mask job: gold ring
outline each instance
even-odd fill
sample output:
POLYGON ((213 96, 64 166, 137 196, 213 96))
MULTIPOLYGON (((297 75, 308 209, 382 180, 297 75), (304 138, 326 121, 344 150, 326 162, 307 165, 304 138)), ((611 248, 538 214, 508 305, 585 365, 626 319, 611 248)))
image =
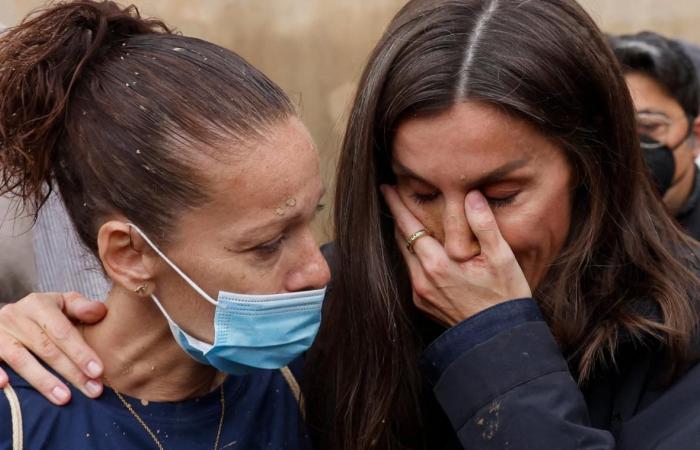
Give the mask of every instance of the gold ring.
POLYGON ((422 237, 433 235, 430 231, 426 229, 421 229, 412 234, 406 241, 406 247, 410 253, 415 254, 414 247, 415 242, 422 237))

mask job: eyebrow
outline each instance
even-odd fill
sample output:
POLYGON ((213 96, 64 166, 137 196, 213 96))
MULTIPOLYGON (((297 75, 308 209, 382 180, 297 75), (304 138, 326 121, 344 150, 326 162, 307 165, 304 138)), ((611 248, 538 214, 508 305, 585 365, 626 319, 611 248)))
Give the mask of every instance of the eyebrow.
MULTIPOLYGON (((273 217, 262 223, 255 224, 248 229, 246 229, 244 234, 251 235, 255 230, 263 229, 283 224, 295 223, 301 216, 301 209, 296 209, 292 214, 288 215, 273 217)), ((327 191, 326 185, 324 184, 321 189, 316 204, 317 206, 321 201, 321 200, 325 195, 327 191)), ((250 239, 251 241, 255 241, 255 239, 250 239)), ((247 241, 242 243, 248 244, 247 241)), ((315 207, 313 211, 317 211, 315 207)))
MULTIPOLYGON (((529 163, 530 159, 528 158, 523 158, 508 162, 497 168, 483 175, 470 184, 473 186, 479 186, 493 182, 502 178, 514 171, 523 167, 529 163)), ((393 164, 393 168, 395 175, 409 177, 428 185, 434 185, 421 177, 398 161, 394 160, 393 164)))

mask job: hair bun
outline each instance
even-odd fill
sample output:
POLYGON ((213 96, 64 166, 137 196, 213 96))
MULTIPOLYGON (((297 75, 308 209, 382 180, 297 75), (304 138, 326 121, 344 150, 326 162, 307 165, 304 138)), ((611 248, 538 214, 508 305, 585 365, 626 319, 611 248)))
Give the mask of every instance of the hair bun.
POLYGON ((96 64, 116 45, 121 45, 131 36, 156 33, 171 33, 166 25, 157 20, 143 19, 135 6, 122 7, 111 1, 82 1, 62 2, 34 12, 15 27, 9 28, 0 38, 0 194, 14 193, 33 205, 35 213, 48 196, 43 184, 51 182, 55 159, 55 147, 61 135, 63 121, 72 90, 88 64, 96 64))

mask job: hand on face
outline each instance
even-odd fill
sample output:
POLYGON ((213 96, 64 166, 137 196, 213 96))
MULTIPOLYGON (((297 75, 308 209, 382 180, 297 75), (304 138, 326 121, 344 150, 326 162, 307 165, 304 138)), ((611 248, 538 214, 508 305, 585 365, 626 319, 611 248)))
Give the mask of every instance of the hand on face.
POLYGON ((425 235, 414 242, 412 254, 407 248, 405 240, 414 233, 425 228, 404 204, 394 188, 389 186, 382 186, 381 190, 396 222, 396 237, 410 273, 413 289, 414 302, 419 309, 437 321, 450 326, 454 325, 490 307, 506 301, 531 296, 531 289, 510 247, 503 238, 491 210, 480 191, 470 191, 465 198, 465 213, 467 221, 481 248, 480 254, 464 262, 453 261, 447 254, 442 244, 431 236, 425 235))

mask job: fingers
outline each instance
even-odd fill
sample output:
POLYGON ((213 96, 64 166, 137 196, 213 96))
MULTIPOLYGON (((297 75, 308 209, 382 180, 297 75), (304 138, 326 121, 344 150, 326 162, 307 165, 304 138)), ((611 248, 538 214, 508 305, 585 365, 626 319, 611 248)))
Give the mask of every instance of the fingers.
MULTIPOLYGON (((42 366, 30 352, 15 339, 4 333, 0 335, 0 357, 16 372, 51 402, 57 405, 62 405, 66 403, 70 400, 70 391, 61 381, 42 366)), ((3 373, 7 378, 7 373, 3 373)))
POLYGON ((7 386, 9 379, 9 378, 6 372, 0 368, 0 388, 3 388, 7 386))
POLYGON ((69 319, 76 320, 83 323, 92 324, 98 322, 103 319, 107 311, 106 306, 101 302, 88 299, 76 292, 71 292, 63 294, 64 304, 64 308, 66 315, 69 319))
POLYGON ((400 250, 406 263, 411 279, 413 290, 417 296, 422 297, 428 296, 431 288, 431 284, 423 270, 421 264, 417 258, 409 252, 405 245, 402 245, 403 241, 402 232, 396 228, 395 235, 400 250))
POLYGON ((75 296, 69 296, 67 300, 62 294, 54 293, 43 294, 31 294, 18 302, 7 306, 0 310, 0 359, 4 359, 7 363, 33 386, 54 403, 59 404, 65 403, 70 397, 70 393, 62 382, 39 364, 36 358, 42 359, 62 376, 90 397, 98 397, 102 391, 102 384, 92 379, 101 376, 103 366, 99 358, 85 342, 73 323, 63 313, 67 304, 72 306, 74 314, 83 315, 81 308, 98 311, 75 300, 75 296))
MULTIPOLYGON (((80 369, 87 378, 97 378, 101 376, 103 368, 102 362, 95 352, 89 347, 76 327, 60 310, 46 307, 36 309, 34 313, 34 320, 52 343, 76 366, 80 369)), ((63 373, 58 371, 72 382, 79 379, 73 372, 63 373)), ((69 303, 77 300, 68 298, 69 303)), ((83 389, 82 384, 76 387, 83 389)), ((78 303, 72 304, 81 307, 78 303)))
MULTIPOLYGON (((406 249, 406 239, 418 231, 426 228, 408 209, 403 202, 394 188, 384 184, 381 189, 387 204, 395 220, 396 226, 400 233, 399 246, 406 249)), ((412 247, 416 254, 422 257, 426 253, 431 251, 439 253, 442 247, 431 235, 425 235, 415 240, 412 247)))
MULTIPOLYGON (((482 253, 488 255, 492 256, 503 250, 505 242, 501 234, 494 216, 489 206, 487 201, 479 191, 474 190, 468 193, 465 199, 465 212, 469 226, 479 243, 482 253)), ((509 248, 506 243, 505 247, 509 248)))
MULTIPOLYGON (((403 203, 394 188, 389 186, 383 186, 382 191, 389 207, 395 219, 396 227, 398 231, 397 240, 405 259, 410 263, 414 262, 420 265, 427 276, 433 281, 440 280, 449 274, 453 264, 442 245, 432 235, 425 235, 415 240, 412 247, 415 253, 415 257, 408 252, 406 239, 418 230, 426 229, 423 225, 408 209, 403 203)), ((414 282, 420 281, 414 279, 414 282)))

